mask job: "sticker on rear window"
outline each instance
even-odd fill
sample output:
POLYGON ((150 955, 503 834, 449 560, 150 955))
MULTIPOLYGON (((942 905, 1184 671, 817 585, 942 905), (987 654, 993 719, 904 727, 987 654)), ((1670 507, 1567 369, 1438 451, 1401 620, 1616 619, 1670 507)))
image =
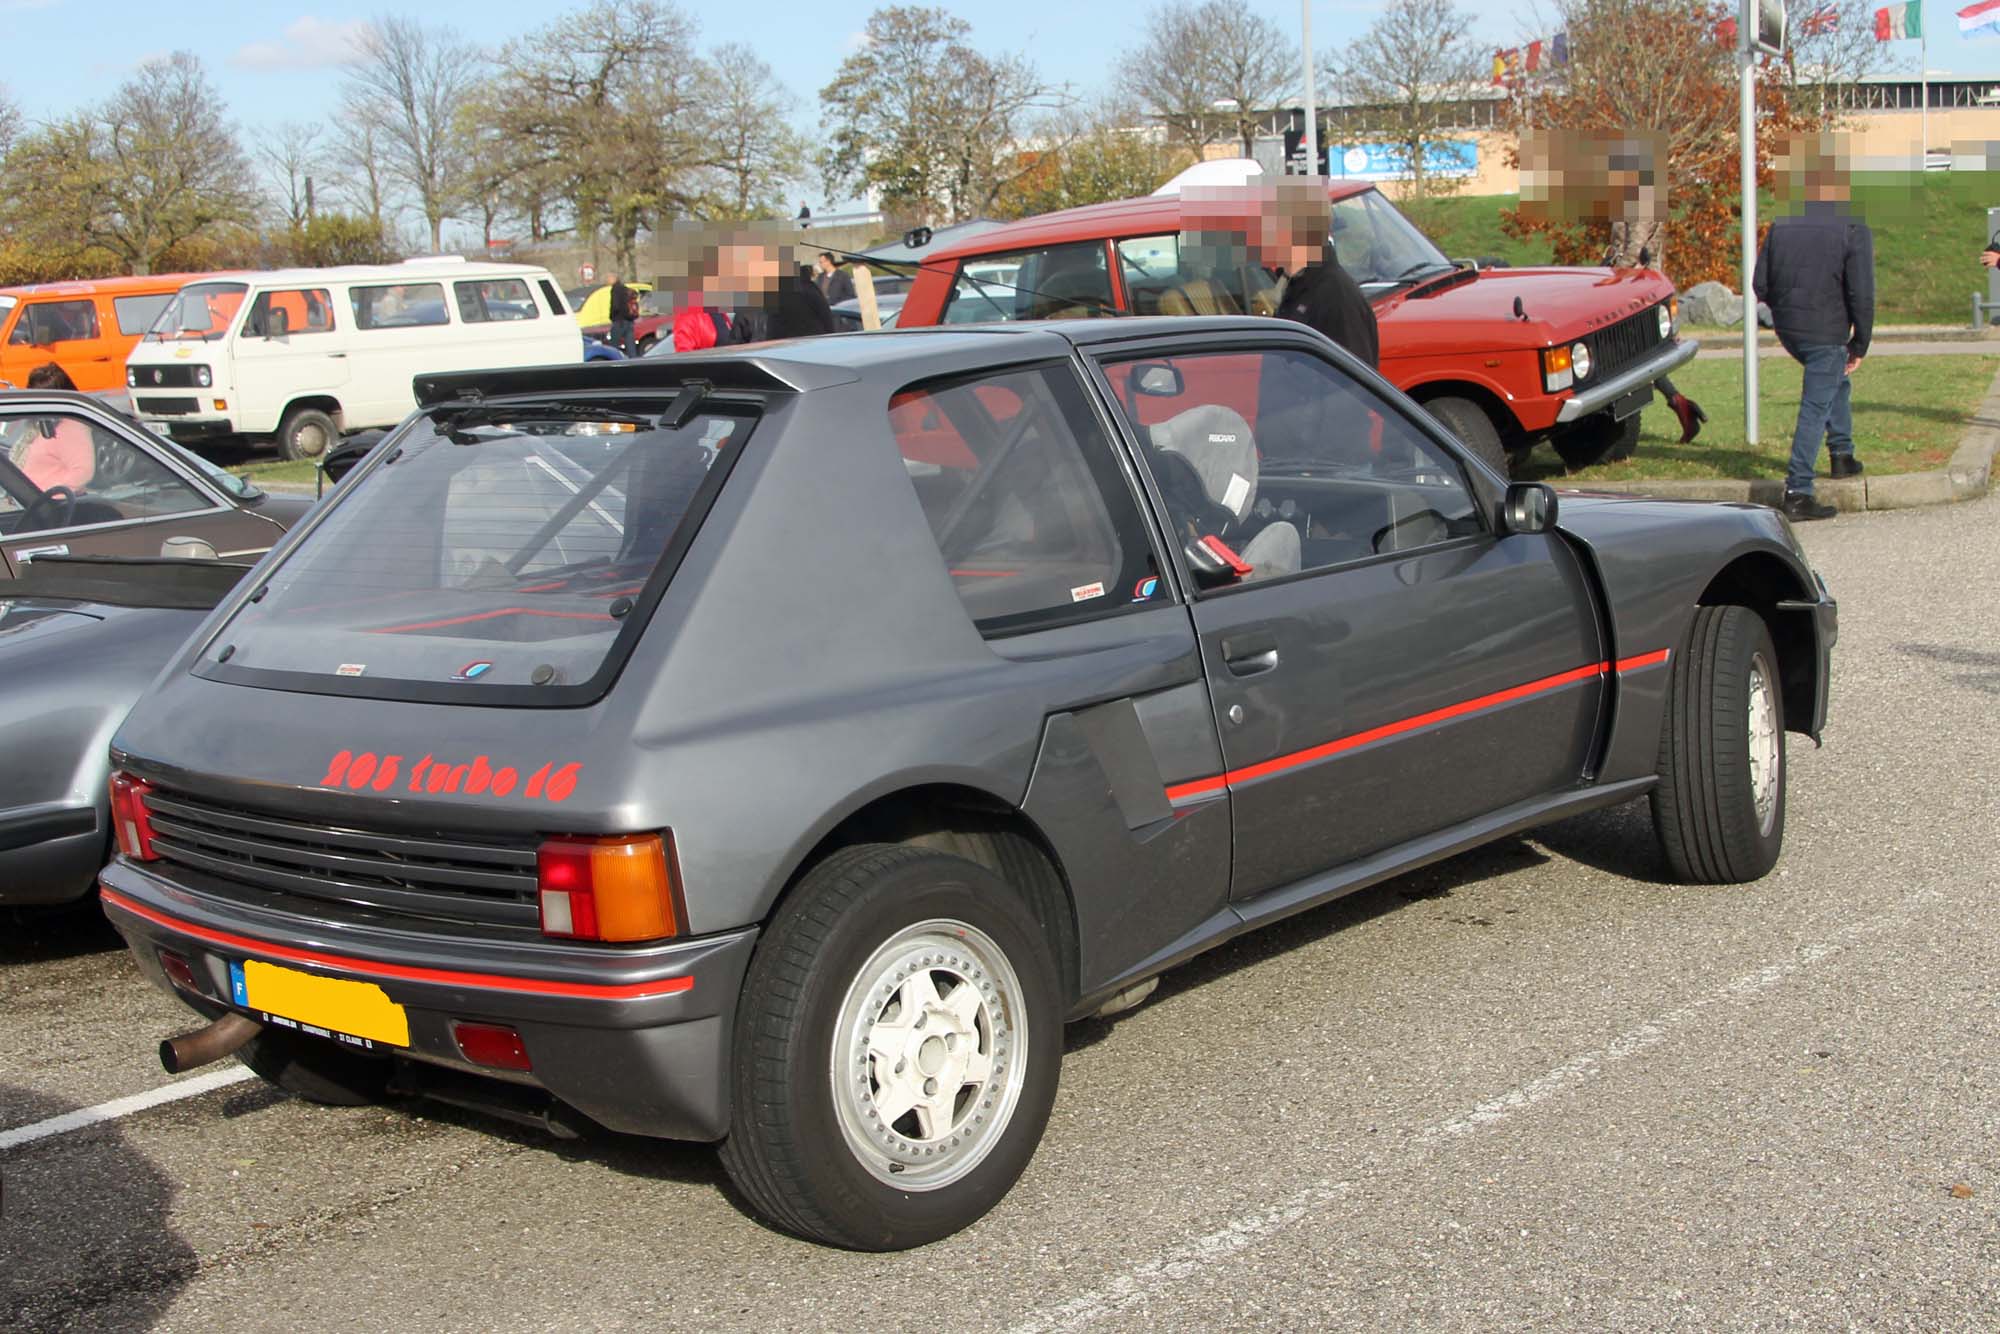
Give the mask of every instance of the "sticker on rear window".
POLYGON ((467 664, 449 678, 454 681, 467 681, 476 680, 491 670, 493 664, 489 661, 474 661, 467 664))
POLYGON ((1074 587, 1069 591, 1073 603, 1100 597, 1104 595, 1104 585, 1100 580, 1085 585, 1074 587))

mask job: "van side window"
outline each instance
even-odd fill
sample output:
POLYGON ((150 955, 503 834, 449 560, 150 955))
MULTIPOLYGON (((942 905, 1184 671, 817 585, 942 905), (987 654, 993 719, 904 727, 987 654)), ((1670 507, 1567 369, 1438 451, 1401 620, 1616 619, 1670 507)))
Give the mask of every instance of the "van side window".
POLYGON ((889 425, 955 588, 978 628, 987 635, 1032 630, 1108 614, 1156 596, 1157 574, 1135 500, 1078 380, 1066 366, 1040 366, 914 386, 889 400, 889 425))
POLYGON ((460 320, 466 324, 501 321, 533 320, 540 315, 527 283, 516 277, 455 282, 454 289, 460 320))
POLYGON ((47 346, 60 342, 99 338, 99 323, 94 301, 85 299, 76 301, 44 302, 29 304, 8 340, 11 345, 47 346))
POLYGON ((942 315, 944 324, 1039 319, 1089 318, 1116 314, 1103 242, 1092 241, 1006 254, 973 257, 962 261, 942 315))
POLYGON ((281 289, 262 292, 256 298, 245 326, 247 335, 263 337, 329 332, 333 331, 333 307, 328 289, 281 289), (274 317, 281 314, 282 320, 274 317))
POLYGON ((149 330, 162 312, 174 299, 174 292, 117 297, 113 298, 114 317, 121 335, 140 337, 149 330))
POLYGON ((551 312, 556 315, 561 315, 567 313, 565 303, 551 281, 547 279, 539 279, 538 285, 548 303, 551 312))
POLYGON ((414 283, 376 286, 356 286, 351 289, 351 303, 357 327, 362 330, 374 330, 444 325, 449 323, 442 283, 414 283))

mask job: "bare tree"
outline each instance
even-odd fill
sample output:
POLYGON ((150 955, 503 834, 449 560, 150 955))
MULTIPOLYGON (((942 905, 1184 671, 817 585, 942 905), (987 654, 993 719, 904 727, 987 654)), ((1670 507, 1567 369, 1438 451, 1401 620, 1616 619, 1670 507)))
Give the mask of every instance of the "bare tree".
POLYGON ((868 17, 863 45, 847 57, 819 97, 832 140, 819 162, 830 191, 860 185, 879 192, 885 206, 941 222, 958 221, 984 211, 1013 179, 1032 166, 1032 156, 1021 151, 1024 128, 1031 113, 1057 111, 1068 105, 1067 93, 1042 82, 1031 63, 1019 55, 986 56, 967 44, 971 26, 942 8, 896 7, 878 9, 868 17))
POLYGON ((266 169, 276 198, 292 228, 302 228, 311 220, 314 210, 314 173, 320 168, 321 152, 318 143, 323 127, 302 122, 284 122, 261 133, 257 138, 256 155, 266 169))
POLYGON ((376 19, 362 40, 346 86, 349 114, 371 115, 379 131, 378 148, 388 177, 411 192, 428 225, 432 251, 442 248, 442 225, 465 201, 471 166, 463 154, 464 139, 454 128, 458 109, 472 96, 485 68, 480 51, 447 28, 429 29, 410 19, 386 16, 376 19))
POLYGON ((766 215, 782 206, 789 185, 803 176, 808 150, 806 142, 786 121, 795 100, 776 80, 771 68, 744 44, 726 44, 713 51, 707 67, 708 103, 720 164, 717 170, 723 182, 719 211, 740 218, 766 215))
POLYGON ((1873 11, 1880 6, 1877 0, 1797 0, 1788 21, 1788 49, 1785 62, 1786 81, 1795 111, 1816 121, 1819 129, 1836 129, 1850 109, 1843 105, 1837 91, 1892 64, 1889 44, 1874 39, 1873 11))
POLYGON ((1283 28, 1251 10, 1247 0, 1173 0, 1151 12, 1145 25, 1151 35, 1138 49, 1123 56, 1119 92, 1162 123, 1175 141, 1197 149, 1232 134, 1249 157, 1263 113, 1294 88, 1298 56, 1283 28))
POLYGON ((21 118, 18 109, 7 96, 4 87, 0 85, 0 155, 4 155, 21 131, 21 118))
POLYGON ((327 154, 328 167, 348 206, 371 221, 379 234, 386 235, 393 218, 388 199, 389 182, 385 173, 380 145, 384 136, 372 109, 349 106, 335 123, 327 154))
POLYGON ((1474 16, 1449 0, 1392 0, 1348 51, 1344 65, 1335 72, 1354 108, 1351 119, 1359 128, 1390 140, 1401 168, 1409 173, 1412 193, 1422 198, 1436 189, 1432 171, 1448 130, 1456 128, 1456 106, 1484 83, 1482 53, 1472 35, 1474 16))

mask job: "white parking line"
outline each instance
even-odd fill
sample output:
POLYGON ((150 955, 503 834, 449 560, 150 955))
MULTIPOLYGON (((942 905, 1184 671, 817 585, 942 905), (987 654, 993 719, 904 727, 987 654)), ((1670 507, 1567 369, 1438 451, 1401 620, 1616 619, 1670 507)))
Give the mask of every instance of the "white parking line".
POLYGON ((250 1069, 234 1066, 204 1073, 141 1093, 127 1096, 70 1112, 11 1130, 0 1131, 0 1150, 118 1119, 164 1104, 192 1097, 257 1077, 250 1069))
MULTIPOLYGON (((1787 979, 1907 920, 1921 903, 1937 896, 1934 889, 1911 894, 1898 911, 1855 922, 1800 950, 1792 958, 1737 977, 1669 1011, 1632 1027, 1601 1047, 1588 1051, 1501 1095, 1485 1101, 1460 1116, 1422 1126, 1411 1143, 1420 1152, 1498 1124, 1551 1099, 1581 1087, 1609 1069, 1656 1046, 1715 1006, 1766 992, 1787 979)), ((1250 1246, 1349 1193, 1353 1182, 1328 1178, 1307 1186, 1268 1207, 1234 1218, 1221 1227, 1172 1246, 1095 1290, 1088 1290, 1008 1327, 1008 1334, 1076 1330, 1155 1297, 1164 1286, 1198 1272, 1205 1264, 1250 1246)))

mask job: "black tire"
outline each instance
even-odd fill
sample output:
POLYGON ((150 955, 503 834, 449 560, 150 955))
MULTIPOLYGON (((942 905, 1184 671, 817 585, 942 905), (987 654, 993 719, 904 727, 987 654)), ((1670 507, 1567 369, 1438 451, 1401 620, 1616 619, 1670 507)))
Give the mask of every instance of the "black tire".
POLYGON ((1616 461, 1631 457, 1636 450, 1641 428, 1641 414, 1633 413, 1622 421, 1615 421, 1602 412, 1552 437, 1551 445, 1567 469, 1576 470, 1602 462, 1616 461))
POLYGON ((1773 641, 1763 618, 1745 606, 1698 607, 1686 641, 1671 666, 1659 761, 1659 780, 1650 800, 1659 843, 1675 878, 1688 883, 1740 883, 1759 879, 1776 864, 1783 842, 1786 772, 1782 680, 1773 641), (1750 719, 1760 676, 1765 720, 1775 737, 1775 764, 1766 742, 1760 746, 1750 719), (1759 811, 1758 771, 1768 764, 1775 770, 1766 788, 1768 805, 1759 811), (1753 762, 1753 751, 1763 751, 1764 763, 1753 762))
POLYGON ((1428 400, 1423 405, 1427 411, 1466 446, 1468 450, 1492 468, 1503 478, 1510 476, 1508 452, 1504 447, 1499 430, 1487 413, 1478 403, 1462 397, 1446 396, 1428 400))
POLYGON ((636 344, 635 356, 643 358, 649 355, 656 342, 654 337, 649 336, 641 339, 636 344))
POLYGON ((734 1182, 756 1212, 781 1229, 815 1241, 860 1250, 902 1250, 946 1237, 978 1220, 1006 1194, 1031 1158, 1047 1123, 1058 1083, 1062 1038, 1058 971, 1048 939, 1021 898, 1000 878, 974 862, 922 848, 875 844, 843 849, 811 871, 774 917, 752 959, 736 1016, 732 1126, 720 1155, 734 1182), (908 1026, 909 1076, 928 1095, 951 1098, 949 1142, 928 1151, 914 1105, 882 1125, 877 1112, 897 1092, 872 1056, 874 1032, 903 1030, 905 1001, 920 973, 929 992, 922 1014, 941 1020, 919 1039, 922 1021, 908 1026), (956 1021, 945 1014, 959 986, 974 986, 975 1021, 956 1021), (842 1100, 834 1086, 848 1060, 856 1092, 842 1100), (947 1055, 989 1065, 984 1082, 973 1078, 947 1055), (1012 1006, 982 1000, 1011 991, 1012 1006), (949 923, 949 932, 919 932, 932 923, 949 923), (934 957, 925 941, 945 941, 934 957))
POLYGON ((315 461, 340 440, 339 428, 331 415, 316 408, 295 408, 283 418, 275 438, 278 451, 283 458, 290 461, 315 461))
POLYGON ((348 1050, 328 1041, 267 1027, 236 1052, 237 1059, 263 1079, 309 1102, 332 1106, 365 1106, 386 1101, 394 1063, 388 1059, 348 1050))

